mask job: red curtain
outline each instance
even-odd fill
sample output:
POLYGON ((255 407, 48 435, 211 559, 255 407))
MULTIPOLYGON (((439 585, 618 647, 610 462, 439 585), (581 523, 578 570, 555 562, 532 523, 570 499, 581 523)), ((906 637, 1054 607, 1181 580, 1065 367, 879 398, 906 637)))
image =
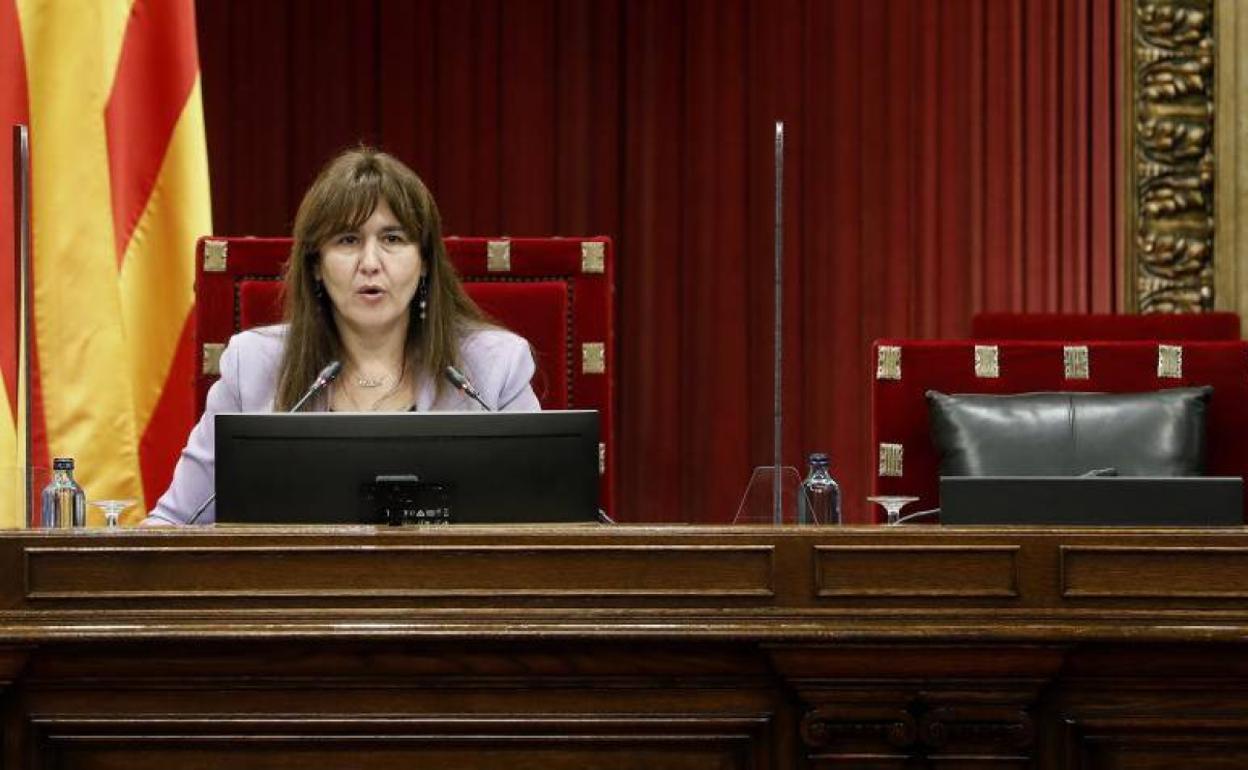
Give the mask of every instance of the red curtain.
POLYGON ((771 461, 772 123, 786 121, 785 461, 798 466, 808 450, 830 450, 851 519, 863 519, 874 453, 868 445, 869 344, 877 336, 964 336, 975 310, 1117 311, 1118 2, 1105 0, 502 0, 340 2, 216 0, 200 3, 200 43, 217 228, 224 234, 285 233, 302 189, 333 151, 358 141, 378 142, 416 167, 437 194, 449 231, 466 234, 608 234, 617 239, 619 502, 624 519, 642 521, 729 521, 753 467, 771 461))

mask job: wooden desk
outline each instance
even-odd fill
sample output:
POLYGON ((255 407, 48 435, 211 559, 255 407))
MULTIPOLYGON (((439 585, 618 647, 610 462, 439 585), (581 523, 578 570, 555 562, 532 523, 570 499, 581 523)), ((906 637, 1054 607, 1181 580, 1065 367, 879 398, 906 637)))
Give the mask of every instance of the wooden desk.
POLYGON ((674 768, 916 767, 1237 768, 1248 766, 1248 530, 834 529, 545 527, 402 530, 339 528, 0 534, 0 656, 6 768, 674 768))

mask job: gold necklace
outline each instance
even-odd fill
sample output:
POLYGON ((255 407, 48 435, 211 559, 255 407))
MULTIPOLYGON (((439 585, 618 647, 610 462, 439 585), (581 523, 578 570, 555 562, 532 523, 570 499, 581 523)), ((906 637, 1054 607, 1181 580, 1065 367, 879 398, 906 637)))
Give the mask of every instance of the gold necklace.
POLYGON ((356 385, 363 388, 378 388, 388 383, 390 379, 390 374, 384 374, 380 377, 375 379, 369 378, 361 374, 356 374, 355 381, 356 385))
MULTIPOLYGON (((357 386, 368 389, 375 389, 386 385, 391 382, 392 376, 389 372, 385 372, 377 377, 371 377, 366 375, 357 368, 350 376, 357 386)), ((401 380, 405 373, 406 365, 406 360, 401 365, 399 379, 401 380)))
MULTIPOLYGON (((382 387, 390 381, 391 375, 387 372, 376 378, 372 378, 368 377, 361 372, 357 370, 352 377, 356 385, 362 388, 371 389, 382 387)), ((400 386, 406 374, 406 358, 404 358, 401 365, 399 376, 393 388, 378 399, 378 402, 387 398, 400 386)), ((353 404, 355 399, 351 399, 353 404)), ((349 392, 347 397, 350 398, 349 392)))
POLYGON ((361 412, 369 411, 370 412, 379 411, 379 406, 398 391, 403 382, 404 377, 400 377, 398 381, 387 391, 378 398, 366 409, 362 407, 352 394, 349 387, 343 387, 342 392, 349 404, 353 407, 354 411, 361 412))

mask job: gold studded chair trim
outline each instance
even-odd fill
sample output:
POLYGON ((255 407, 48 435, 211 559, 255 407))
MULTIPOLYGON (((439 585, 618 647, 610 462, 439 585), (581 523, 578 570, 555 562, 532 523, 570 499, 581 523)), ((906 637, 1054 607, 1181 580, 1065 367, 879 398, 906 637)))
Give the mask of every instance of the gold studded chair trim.
POLYGON ((892 346, 882 345, 878 347, 876 378, 880 380, 900 380, 902 376, 902 350, 900 346, 892 346))
POLYGON ((1183 378, 1183 346, 1162 344, 1158 346, 1158 362, 1157 377, 1162 378, 1183 378))
POLYGON ((511 267, 510 242, 505 240, 494 240, 487 243, 487 270, 490 272, 511 272, 511 267))
POLYGON ((1063 347, 1064 374, 1066 379, 1090 379, 1089 348, 1085 345, 1071 345, 1063 347))
POLYGON ((996 345, 975 345, 974 350, 974 367, 976 378, 1000 378, 999 349, 996 345))
POLYGON ((882 477, 899 477, 903 475, 903 445, 892 443, 879 443, 879 454, 878 475, 882 477))
POLYGON ((227 269, 228 261, 228 242, 221 240, 205 240, 203 248, 203 269, 207 272, 223 272, 227 269))

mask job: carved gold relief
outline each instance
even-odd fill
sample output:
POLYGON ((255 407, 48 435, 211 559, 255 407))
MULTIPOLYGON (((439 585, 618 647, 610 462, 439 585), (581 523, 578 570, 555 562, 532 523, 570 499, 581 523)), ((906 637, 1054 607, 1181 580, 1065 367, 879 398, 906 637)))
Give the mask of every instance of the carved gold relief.
POLYGON ((1183 350, 1182 346, 1162 344, 1158 346, 1158 369, 1157 374, 1158 378, 1182 378, 1183 364, 1183 350))
POLYGON ((1064 346, 1063 350, 1064 370, 1065 379, 1090 379, 1089 350, 1085 344, 1075 346, 1064 346))
POLYGON ((894 346, 880 345, 877 352, 877 370, 876 375, 877 379, 900 380, 902 376, 902 351, 900 346, 894 346))
POLYGON ((205 240, 203 251, 203 269, 207 272, 223 272, 227 269, 228 249, 228 242, 223 240, 205 240))
POLYGON ((1000 378, 999 349, 996 345, 975 345, 974 350, 974 370, 977 378, 1000 378))
POLYGON ((202 346, 202 361, 201 370, 203 375, 214 376, 220 376, 220 360, 225 348, 225 344, 221 343, 204 343, 202 346))
POLYGON ((1213 309, 1214 167, 1214 67, 1213 0, 1125 0, 1130 38, 1130 124, 1128 176, 1129 243, 1129 281, 1135 293, 1127 299, 1142 312, 1189 312, 1213 309))
POLYGON ((598 241, 586 241, 581 244, 582 260, 581 264, 582 272, 588 274, 601 274, 605 272, 605 243, 598 241))
POLYGON ((605 373, 606 369, 605 352, 605 343, 599 342, 582 343, 582 374, 600 374, 605 373))
POLYGON ((490 272, 509 272, 511 268, 510 242, 505 240, 493 240, 487 242, 487 270, 490 272))
POLYGON ((878 476, 899 477, 903 475, 903 445, 894 443, 879 443, 878 476))

